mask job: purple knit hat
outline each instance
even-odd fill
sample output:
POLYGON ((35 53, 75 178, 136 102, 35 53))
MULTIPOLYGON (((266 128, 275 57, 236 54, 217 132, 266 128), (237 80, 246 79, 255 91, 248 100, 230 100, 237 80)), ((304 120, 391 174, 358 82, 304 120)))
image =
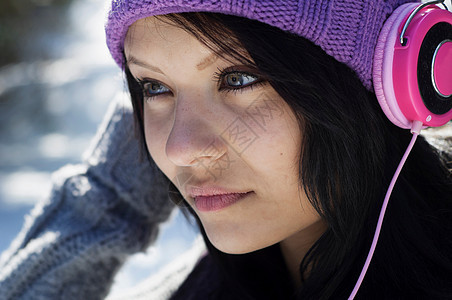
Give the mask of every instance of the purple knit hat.
POLYGON ((155 15, 186 12, 210 12, 228 14, 257 20, 309 39, 337 60, 346 64, 355 71, 367 89, 372 90, 372 62, 377 39, 384 22, 396 7, 407 2, 413 2, 417 0, 273 0, 141 0, 113 0, 106 25, 106 32, 107 44, 114 59, 120 67, 124 67, 123 57, 122 55, 125 37, 129 26, 139 19, 155 15))

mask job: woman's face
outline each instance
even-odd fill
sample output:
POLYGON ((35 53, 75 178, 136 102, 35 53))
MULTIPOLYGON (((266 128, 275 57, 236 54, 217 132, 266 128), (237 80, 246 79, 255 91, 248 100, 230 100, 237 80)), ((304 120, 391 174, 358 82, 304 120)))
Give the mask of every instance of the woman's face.
POLYGON ((133 76, 140 81, 144 91, 144 120, 146 143, 150 154, 158 166, 174 184, 199 217, 212 244, 222 251, 228 253, 246 253, 272 245, 295 235, 308 236, 313 225, 320 221, 320 217, 309 203, 303 189, 299 188, 298 177, 298 157, 302 140, 297 120, 287 104, 254 68, 218 56, 184 30, 153 18, 138 20, 130 27, 125 44, 125 53, 128 65, 133 76))

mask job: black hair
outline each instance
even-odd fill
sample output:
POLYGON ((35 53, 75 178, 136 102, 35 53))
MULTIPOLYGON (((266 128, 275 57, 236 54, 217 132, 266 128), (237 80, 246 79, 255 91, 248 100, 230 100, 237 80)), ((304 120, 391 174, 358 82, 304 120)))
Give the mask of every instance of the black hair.
MULTIPOLYGON (((199 225, 209 251, 208 268, 217 268, 217 273, 222 279, 215 299, 263 299, 344 299, 348 297, 360 273, 370 246, 385 193, 394 172, 411 138, 410 132, 396 127, 384 116, 373 93, 365 88, 353 70, 326 54, 322 49, 306 39, 256 21, 233 16, 209 13, 183 13, 163 16, 158 18, 183 28, 215 52, 257 67, 265 76, 276 91, 289 105, 297 117, 303 135, 299 158, 299 181, 313 206, 328 225, 327 230, 310 249, 300 264, 302 287, 295 289, 286 270, 278 245, 243 255, 229 255, 217 250, 209 241, 199 221, 199 225), (246 49, 252 60, 241 51, 236 49, 246 49)), ((426 299, 444 299, 452 297, 452 182, 450 168, 450 153, 440 153, 420 135, 399 178, 390 201, 375 255, 357 297, 369 299, 421 298, 426 299)), ((125 71, 133 103, 137 127, 144 147, 143 108, 143 93, 127 67, 125 71)), ((210 271, 202 270, 205 264, 199 264, 187 282, 210 271)), ((191 285, 185 284, 180 289, 186 291, 191 285)))

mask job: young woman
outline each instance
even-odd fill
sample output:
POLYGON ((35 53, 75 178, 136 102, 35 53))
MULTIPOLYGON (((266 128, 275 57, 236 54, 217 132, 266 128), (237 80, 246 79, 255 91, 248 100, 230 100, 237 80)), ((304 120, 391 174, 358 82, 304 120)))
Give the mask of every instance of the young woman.
MULTIPOLYGON (((394 126, 383 113, 373 92, 372 61, 379 32, 391 13, 406 1, 121 1, 113 1, 107 24, 107 42, 114 59, 124 70, 131 95, 136 125, 141 140, 142 150, 167 178, 172 199, 196 218, 208 250, 181 284, 169 287, 165 298, 180 299, 346 299, 351 295, 367 258, 384 198, 393 175, 412 137, 410 131, 394 126)), ((448 145, 441 152, 419 136, 393 190, 374 255, 356 295, 358 299, 452 299, 452 199, 451 158, 448 145)), ((147 228, 143 226, 135 233, 142 238, 160 220, 155 214, 163 204, 143 206, 153 212, 147 228)), ((107 212, 132 221, 130 208, 119 204, 107 212)))
MULTIPOLYGON (((370 85, 370 58, 381 26, 391 11, 403 1, 340 1, 292 2, 270 1, 263 3, 244 1, 240 5, 203 1, 196 6, 192 3, 138 3, 133 9, 135 15, 114 7, 107 26, 107 39, 114 58, 125 69, 136 119, 147 152, 167 177, 171 180, 188 210, 198 219, 209 253, 181 288, 182 292, 201 298, 208 294, 217 299, 290 299, 346 298, 354 287, 368 253, 382 203, 391 178, 411 138, 410 132, 393 126, 382 112, 370 85), (196 288, 207 282, 206 288, 196 288)), ((452 298, 451 175, 435 150, 421 138, 417 143, 394 190, 376 253, 358 295, 364 299, 424 298, 452 298)))

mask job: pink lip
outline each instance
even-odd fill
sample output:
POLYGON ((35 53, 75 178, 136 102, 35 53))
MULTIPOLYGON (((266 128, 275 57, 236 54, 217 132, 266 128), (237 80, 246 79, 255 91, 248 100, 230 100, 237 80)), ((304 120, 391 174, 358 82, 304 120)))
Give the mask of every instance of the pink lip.
POLYGON ((228 194, 240 194, 250 192, 248 191, 232 190, 217 186, 195 185, 187 185, 187 187, 186 191, 188 195, 193 198, 200 196, 212 196, 228 194))
POLYGON ((246 193, 233 193, 216 195, 206 196, 195 196, 194 199, 196 208, 200 211, 207 212, 213 211, 217 211, 227 207, 241 200, 253 192, 248 192, 246 193))

